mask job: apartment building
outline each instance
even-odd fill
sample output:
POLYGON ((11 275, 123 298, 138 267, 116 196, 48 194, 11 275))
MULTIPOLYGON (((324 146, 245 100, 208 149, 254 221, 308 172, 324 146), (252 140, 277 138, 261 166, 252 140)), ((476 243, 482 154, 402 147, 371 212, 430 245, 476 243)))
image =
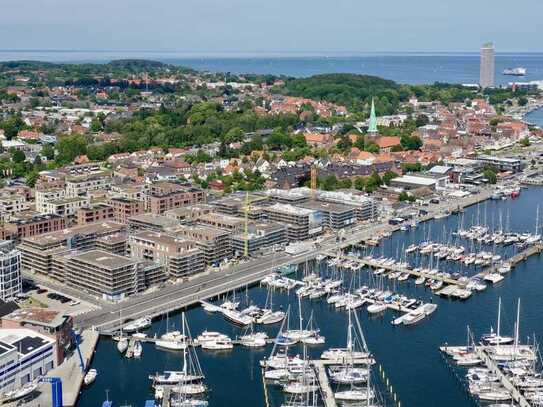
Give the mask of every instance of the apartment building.
POLYGON ((67 197, 62 199, 54 200, 47 200, 44 204, 42 213, 47 214, 55 214, 61 216, 75 216, 77 211, 82 208, 87 208, 90 204, 90 200, 86 197, 67 197))
POLYGON ((67 197, 77 197, 86 195, 88 191, 101 190, 110 188, 112 183, 111 174, 109 171, 100 171, 95 173, 82 175, 72 176, 66 178, 66 186, 65 188, 67 197))
POLYGON ((169 182, 159 182, 150 185, 147 197, 150 212, 154 214, 162 214, 170 210, 181 207, 193 205, 205 202, 206 197, 204 190, 190 186, 186 186, 169 182))
POLYGON ((58 279, 62 281, 64 277, 53 266, 53 259, 55 255, 71 250, 79 250, 83 251, 88 250, 95 249, 99 238, 127 231, 125 225, 113 222, 102 222, 98 223, 64 229, 60 232, 56 232, 35 236, 23 238, 18 248, 22 254, 22 269, 50 276, 58 279))
POLYGON ((100 250, 92 250, 82 253, 70 256, 67 261, 66 266, 66 283, 76 288, 111 301, 118 301, 138 291, 138 271, 137 262, 130 258, 113 254, 100 250))
POLYGON ((54 201, 64 199, 66 196, 66 192, 64 188, 52 188, 50 189, 36 190, 35 195, 35 201, 36 211, 42 213, 46 213, 46 203, 50 201, 54 201))
POLYGON ((352 225, 356 223, 357 219, 355 208, 351 206, 335 203, 316 201, 310 201, 298 205, 299 207, 317 211, 322 214, 322 225, 333 230, 338 230, 352 225))
POLYGON ((53 214, 46 215, 24 214, 18 214, 11 217, 11 219, 8 223, 4 223, 3 227, 0 227, 0 239, 13 240, 19 242, 21 238, 44 234, 50 232, 60 231, 66 227, 66 217, 53 214))
POLYGON ((202 252, 198 247, 195 241, 188 240, 174 235, 151 231, 141 231, 134 234, 129 237, 129 248, 130 256, 135 259, 145 261, 149 261, 163 265, 169 278, 183 278, 204 271, 206 266, 202 252))
POLYGON ((143 200, 139 200, 132 198, 119 197, 109 198, 108 204, 112 207, 113 211, 113 217, 116 222, 123 223, 128 223, 129 218, 136 215, 143 214, 145 211, 145 204, 143 200))
POLYGON ((215 210, 213 206, 206 204, 200 204, 198 205, 192 205, 192 206, 176 208, 165 212, 164 216, 177 220, 180 223, 194 222, 197 218, 203 215, 207 214, 215 210))
POLYGON ((101 203, 96 203, 98 204, 93 204, 88 207, 82 208, 77 209, 75 214, 77 225, 83 225, 101 221, 114 220, 114 210, 112 206, 101 203))
POLYGON ((223 260, 232 256, 231 232, 210 226, 182 224, 176 229, 177 235, 196 242, 198 246, 203 253, 205 264, 216 264, 223 260))
POLYGON ((168 217, 160 215, 155 215, 146 213, 130 217, 128 221, 128 226, 131 231, 138 230, 150 230, 160 232, 173 229, 179 225, 179 222, 175 219, 168 217))
POLYGON ((266 206, 262 208, 268 219, 272 221, 281 223, 287 225, 287 236, 290 241, 295 241, 304 240, 322 233, 323 229, 323 217, 320 211, 312 209, 303 208, 287 204, 277 203, 270 206, 266 206))
POLYGON ((29 204, 26 199, 25 195, 15 194, 0 194, 0 221, 7 221, 11 219, 11 216, 19 212, 24 211, 29 209, 29 204))
POLYGON ((16 250, 14 242, 8 241, 0 241, 0 299, 5 302, 15 300, 18 294, 22 293, 21 262, 21 255, 20 251, 16 250))
POLYGON ((232 242, 233 250, 235 255, 244 255, 247 241, 248 254, 251 255, 260 250, 279 246, 287 242, 287 227, 278 223, 270 222, 249 222, 247 235, 243 232, 236 234, 232 237, 232 242))
POLYGON ((194 221, 198 224, 210 226, 217 228, 228 230, 232 233, 238 233, 244 230, 245 224, 245 220, 241 218, 210 212, 196 217, 194 221))

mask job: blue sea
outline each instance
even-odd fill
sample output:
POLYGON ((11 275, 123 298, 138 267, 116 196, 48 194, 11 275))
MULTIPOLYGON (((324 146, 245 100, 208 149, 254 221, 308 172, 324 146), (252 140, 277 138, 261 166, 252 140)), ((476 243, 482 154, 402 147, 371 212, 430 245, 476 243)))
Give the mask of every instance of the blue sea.
MULTIPOLYGON (((189 67, 199 70, 214 72, 249 73, 282 75, 302 77, 326 73, 352 73, 373 75, 408 84, 419 84, 439 82, 460 83, 477 83, 479 79, 479 55, 475 53, 373 53, 350 55, 337 55, 303 56, 281 55, 276 56, 223 54, 206 56, 184 53, 167 52, 55 51, 0 51, 0 61, 15 60, 37 60, 57 62, 96 62, 103 63, 114 59, 131 58, 145 58, 189 67)), ((496 84, 506 84, 512 81, 543 80, 543 53, 497 53, 496 58, 496 84), (519 66, 527 68, 528 74, 522 78, 501 75, 503 69, 519 66)))
MULTIPOLYGON (((402 283, 385 280, 385 284, 400 293, 439 304, 437 311, 426 320, 412 327, 394 327, 390 323, 396 314, 388 311, 382 317, 372 317, 362 308, 357 311, 369 348, 374 354, 378 363, 386 374, 401 405, 409 407, 455 407, 476 405, 461 385, 456 375, 463 372, 449 368, 438 349, 441 344, 464 345, 466 341, 466 329, 468 324, 477 337, 496 326, 498 299, 502 299, 502 333, 510 335, 513 331, 517 299, 521 299, 520 337, 525 341, 533 335, 539 340, 543 339, 541 287, 543 287, 543 258, 533 257, 518 266, 500 283, 465 301, 449 300, 432 295, 428 289, 415 285, 412 280, 402 283)), ((139 360, 128 360, 120 357, 112 340, 101 340, 92 365, 100 371, 96 382, 82 392, 78 407, 97 407, 105 397, 106 389, 118 405, 143 406, 143 400, 153 397, 147 376, 158 371, 181 369, 181 354, 156 350, 153 344, 144 344, 143 358, 139 360)), ((503 201, 490 201, 468 208, 463 215, 456 215, 422 224, 412 232, 398 232, 374 249, 373 254, 397 257, 409 244, 426 240, 447 242, 457 227, 484 223, 492 227, 504 227, 516 231, 534 231, 537 207, 542 198, 543 188, 524 189, 518 199, 503 201)), ((269 346, 264 349, 235 348, 232 352, 215 353, 198 350, 200 362, 211 390, 209 397, 210 407, 248 406, 253 407, 265 406, 263 386, 258 362, 272 350, 269 346)), ((313 312, 316 323, 327 340, 325 346, 313 346, 308 353, 318 357, 325 348, 345 346, 347 314, 330 307, 324 299, 316 300, 303 299, 302 306, 305 322, 313 312)), ((242 332, 216 314, 207 314, 200 308, 193 308, 186 313, 193 335, 197 335, 205 329, 220 331, 234 337, 242 332)), ((264 304, 266 296, 265 288, 256 287, 236 294, 245 303, 264 304)), ((290 305, 296 318, 299 312, 295 293, 275 292, 274 305, 285 308, 290 305)), ((367 283, 367 271, 343 274, 346 286, 367 283)), ((270 407, 279 407, 284 399, 278 388, 270 387, 270 407)), ((464 245, 469 252, 494 249, 460 240, 454 243, 464 245)), ((166 332, 166 319, 155 322, 148 334, 166 332)), ((477 271, 472 267, 457 267, 456 271, 469 275, 477 271)), ((496 248, 497 252, 509 257, 516 249, 510 245, 506 250, 496 248)), ((170 315, 170 323, 180 327, 180 314, 170 315)), ((384 393, 387 407, 398 406, 384 393)), ((278 326, 265 329, 271 336, 276 335, 278 326)), ((294 347, 293 352, 301 354, 302 347, 294 347)), ((382 390, 384 384, 376 379, 378 385, 382 390)), ((320 272, 327 273, 321 265, 320 272)))

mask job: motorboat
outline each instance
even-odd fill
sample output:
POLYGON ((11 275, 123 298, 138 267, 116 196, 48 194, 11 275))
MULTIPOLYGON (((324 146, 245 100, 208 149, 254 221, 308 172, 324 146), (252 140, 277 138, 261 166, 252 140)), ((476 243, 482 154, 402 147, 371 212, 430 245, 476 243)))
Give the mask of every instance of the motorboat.
POLYGON ((206 341, 201 344, 201 348, 203 349, 210 350, 229 350, 233 349, 233 344, 231 339, 229 338, 221 338, 223 339, 218 339, 210 341, 206 341))
POLYGON ((96 379, 98 373, 96 369, 89 369, 87 373, 85 375, 83 380, 85 385, 89 385, 93 383, 96 379))
POLYGON ((180 340, 161 340, 163 339, 155 341, 155 346, 158 348, 169 350, 177 351, 181 351, 187 348, 188 344, 186 341, 180 340))
POLYGON ((135 341, 133 352, 133 357, 136 358, 140 358, 142 354, 143 350, 143 349, 142 345, 140 341, 135 341))
POLYGON ((377 302, 373 304, 372 304, 367 307, 367 312, 370 314, 378 314, 383 312, 387 309, 387 305, 384 303, 377 302))
POLYGON ((127 324, 123 327, 123 330, 127 332, 133 332, 148 328, 150 327, 152 323, 152 319, 150 317, 146 316, 135 320, 127 324))
POLYGON ((415 284, 418 285, 424 284, 426 280, 427 279, 423 276, 418 277, 415 281, 415 284))
POLYGON ((304 394, 316 391, 319 387, 317 385, 313 384, 305 383, 302 381, 294 381, 283 386, 283 390, 285 393, 294 394, 304 394))
POLYGON ((127 337, 123 337, 121 336, 118 341, 117 344, 117 349, 122 355, 128 348, 129 343, 127 337))
POLYGON ((165 371, 161 374, 150 375, 148 379, 152 380, 154 385, 175 385, 181 382, 186 383, 201 380, 205 377, 199 374, 190 374, 184 371, 165 371))
POLYGON ((261 315, 262 316, 257 317, 256 319, 256 323, 265 325, 269 325, 281 322, 285 317, 286 314, 282 311, 274 311, 270 309, 264 309, 261 315))
POLYGON ((4 403, 16 401, 24 398, 28 396, 34 392, 38 388, 38 383, 34 382, 29 382, 19 388, 11 390, 6 392, 2 395, 2 402, 4 403))
POLYGON ((372 389, 362 388, 358 389, 353 387, 352 389, 343 391, 335 392, 334 395, 335 399, 339 401, 362 401, 374 398, 375 395, 372 389))
POLYGON ((266 346, 268 337, 267 333, 252 333, 243 335, 238 338, 239 342, 242 346, 254 348, 257 347, 262 347, 266 346))
POLYGON ((366 382, 368 378, 369 373, 369 369, 365 368, 361 368, 350 366, 341 366, 343 367, 330 368, 328 371, 330 377, 333 382, 341 384, 357 384, 366 382))
POLYGON ((223 314, 226 320, 240 326, 245 326, 249 325, 253 323, 253 319, 251 316, 247 315, 243 315, 243 314, 239 312, 234 310, 224 309, 223 314))
POLYGON ((197 337, 195 341, 197 345, 202 345, 207 342, 214 342, 218 340, 226 340, 230 339, 229 337, 221 333, 214 331, 209 331, 205 330, 197 337))

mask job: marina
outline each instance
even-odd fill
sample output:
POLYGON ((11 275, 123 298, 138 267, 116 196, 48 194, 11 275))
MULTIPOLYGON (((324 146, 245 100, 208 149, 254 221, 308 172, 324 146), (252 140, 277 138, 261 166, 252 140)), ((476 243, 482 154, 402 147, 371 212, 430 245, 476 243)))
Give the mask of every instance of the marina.
MULTIPOLYGON (((436 356, 417 357, 412 360, 400 357, 391 347, 391 341, 401 340, 415 352, 420 352, 432 343, 442 342, 445 336, 450 344, 456 336, 458 342, 462 342, 462 336, 455 335, 454 331, 444 330, 443 325, 451 323, 456 327, 463 319, 479 332, 487 330, 489 323, 483 311, 490 298, 506 293, 512 295, 520 290, 528 291, 522 301, 529 301, 531 290, 523 289, 524 284, 534 285, 534 265, 539 263, 539 246, 533 245, 522 251, 511 248, 504 248, 508 260, 512 265, 512 269, 501 283, 462 303, 447 300, 447 291, 441 291, 438 297, 433 291, 414 284, 413 279, 402 281, 384 279, 395 285, 395 291, 410 298, 420 297, 426 303, 435 303, 439 309, 432 318, 412 330, 395 330, 390 325, 399 316, 389 317, 385 315, 374 316, 361 310, 355 311, 361 320, 370 348, 379 362, 388 372, 398 398, 404 404, 408 401, 427 405, 415 395, 412 387, 420 386, 410 382, 408 392, 406 380, 401 377, 396 366, 399 362, 405 368, 413 363, 424 366, 432 366, 433 378, 421 374, 427 381, 439 380, 443 383, 449 383, 448 396, 457 403, 465 403, 465 393, 457 393, 447 370, 434 363, 436 356), (478 321, 473 321, 468 315, 459 317, 462 308, 477 309, 478 321), (387 338, 384 342, 377 338, 387 338)), ((283 394, 272 389, 266 396, 262 387, 262 379, 258 362, 274 346, 269 338, 263 348, 249 348, 239 346, 235 339, 243 333, 240 327, 217 315, 213 315, 199 307, 188 312, 192 327, 198 333, 206 328, 229 335, 234 345, 232 350, 218 352, 196 348, 211 391, 208 401, 212 405, 225 405, 221 400, 228 391, 218 378, 218 366, 226 363, 232 373, 232 379, 238 383, 251 383, 251 391, 242 395, 243 401, 260 405, 267 399, 270 406, 279 406, 284 398, 283 394), (244 368, 234 368, 228 361, 239 361, 244 368)), ((338 326, 344 325, 348 312, 338 312, 326 302, 327 295, 320 299, 312 299, 308 296, 302 298, 304 321, 308 321, 313 312, 322 335, 326 338, 326 345, 307 346, 308 357, 313 363, 317 379, 322 379, 320 357, 324 349, 340 345, 345 340, 334 333, 338 326)), ((149 357, 156 366, 167 366, 169 362, 179 358, 181 354, 155 349, 152 337, 160 337, 164 331, 164 320, 155 320, 147 332, 147 339, 141 339, 144 349, 141 361, 132 359, 122 363, 136 364, 133 379, 137 381, 137 370, 143 368, 149 357)), ((535 206, 528 204, 530 197, 537 195, 537 189, 528 189, 515 201, 488 201, 479 208, 471 207, 465 215, 495 207, 527 205, 525 212, 535 213, 535 206)), ((297 301, 296 288, 274 290, 273 308, 286 310, 290 304, 293 314, 297 314, 297 301)), ((248 290, 249 303, 238 290, 241 311, 253 303, 264 307, 268 291, 267 287, 253 287, 248 290)), ((398 244, 406 239, 406 233, 400 231, 380 243, 383 257, 393 257, 398 244)), ((98 367, 100 374, 95 383, 85 391, 79 404, 87 407, 87 392, 95 393, 93 397, 100 398, 96 390, 104 375, 102 368, 98 367)), ((367 264, 357 270, 343 273, 343 286, 348 288, 353 275, 366 276, 367 264)), ((413 240, 413 234, 423 241, 427 239, 428 232, 420 226, 409 233, 408 241, 413 240)), ((432 222, 449 224, 451 230, 458 222, 459 215, 452 215, 432 222)), ((254 332, 265 331, 273 339, 277 334, 278 325, 258 327, 254 332)), ((522 231, 533 229, 533 221, 517 221, 517 230, 522 231)), ((97 353, 103 352, 112 345, 106 338, 98 344, 97 353)), ((289 277, 298 281, 296 285, 298 290, 306 273, 302 271, 289 277)), ((323 276, 327 278, 333 271, 321 260, 323 276)), ((529 321, 523 329, 527 332, 539 332, 529 321)), ((432 233, 434 240, 439 241, 440 229, 437 225, 432 233)), ((302 355, 302 345, 298 344, 294 346, 297 354, 302 355)), ((488 314, 494 319, 495 303, 488 314)), ((343 260, 353 261, 350 255, 345 254, 343 260)), ((419 384, 431 393, 425 382, 419 384)), ((211 305, 221 305, 219 301, 212 301, 211 305)), ((354 257, 360 259, 365 257, 362 253, 354 257)), ((329 381, 328 386, 334 390, 334 384, 329 381)), ((318 384, 323 387, 328 395, 327 385, 318 384)), ((175 313, 169 317, 179 319, 175 313)), ((144 391, 139 398, 146 398, 144 391)), ((455 284, 447 284, 442 290, 455 284)), ((471 275, 482 273, 476 270, 471 275)), ((387 405, 396 405, 389 400, 387 405)), ((376 270, 377 263, 371 269, 376 270)))

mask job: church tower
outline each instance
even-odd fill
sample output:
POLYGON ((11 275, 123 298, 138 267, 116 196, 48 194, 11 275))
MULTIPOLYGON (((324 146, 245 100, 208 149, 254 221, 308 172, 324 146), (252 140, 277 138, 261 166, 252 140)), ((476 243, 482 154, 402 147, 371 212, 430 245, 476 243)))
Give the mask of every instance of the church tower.
POLYGON ((369 121, 368 131, 368 135, 373 136, 378 136, 377 121, 375 110, 374 100, 372 97, 371 109, 369 121))

